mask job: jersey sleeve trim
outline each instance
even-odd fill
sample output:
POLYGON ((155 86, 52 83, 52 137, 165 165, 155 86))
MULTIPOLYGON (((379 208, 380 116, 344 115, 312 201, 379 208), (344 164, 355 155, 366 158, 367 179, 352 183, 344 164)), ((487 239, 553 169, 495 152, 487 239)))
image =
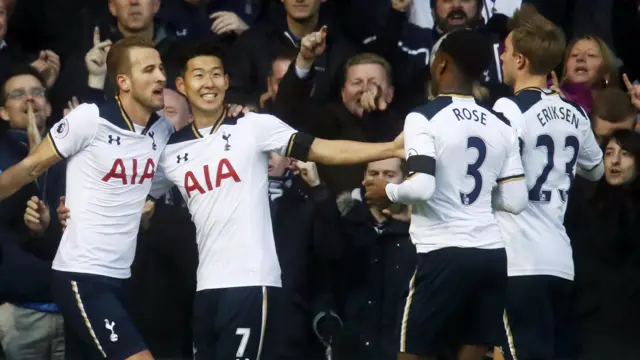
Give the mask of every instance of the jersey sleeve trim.
POLYGON ((58 157, 62 160, 66 159, 65 158, 61 153, 57 147, 54 140, 52 138, 50 133, 48 133, 46 138, 52 147, 57 157, 58 157))
POLYGON ((408 158, 407 163, 408 168, 409 172, 416 173, 423 173, 429 175, 435 176, 436 165, 436 161, 433 157, 425 155, 415 155, 408 158))
POLYGON ((287 148, 285 156, 290 157, 297 159, 301 161, 307 161, 310 150, 315 138, 305 133, 299 132, 292 134, 288 142, 287 148))
POLYGON ((526 177, 525 176, 524 174, 520 174, 516 175, 508 176, 506 177, 497 179, 496 182, 500 184, 509 182, 513 181, 522 180, 526 177))

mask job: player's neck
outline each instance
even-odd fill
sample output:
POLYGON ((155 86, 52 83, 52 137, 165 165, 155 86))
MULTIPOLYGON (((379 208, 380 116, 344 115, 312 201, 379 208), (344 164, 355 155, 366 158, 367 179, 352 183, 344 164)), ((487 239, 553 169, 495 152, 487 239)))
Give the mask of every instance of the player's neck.
POLYGON ((315 30, 318 24, 319 18, 319 13, 317 13, 308 19, 302 21, 298 21, 291 18, 291 17, 287 16, 287 24, 290 32, 297 37, 301 39, 315 30))
POLYGON ((142 126, 146 126, 148 122, 153 111, 143 106, 134 100, 132 97, 127 96, 125 97, 120 97, 121 106, 124 110, 130 119, 134 124, 142 126))
POLYGON ((547 80, 546 76, 542 75, 528 75, 522 76, 517 77, 514 86, 514 94, 526 88, 538 88, 542 89, 547 88, 547 80))
POLYGON ((124 37, 137 36, 144 39, 153 40, 154 32, 154 28, 153 23, 149 26, 146 28, 142 30, 137 32, 133 32, 126 29, 120 24, 119 25, 119 22, 117 26, 119 31, 124 37))
POLYGON ((472 86, 443 86, 441 85, 439 89, 439 94, 445 95, 446 94, 464 95, 473 96, 473 90, 472 86))
POLYGON ((194 123, 197 129, 207 128, 213 126, 216 121, 220 119, 225 111, 225 106, 221 106, 214 111, 210 112, 205 112, 199 111, 195 109, 192 109, 193 115, 194 123))

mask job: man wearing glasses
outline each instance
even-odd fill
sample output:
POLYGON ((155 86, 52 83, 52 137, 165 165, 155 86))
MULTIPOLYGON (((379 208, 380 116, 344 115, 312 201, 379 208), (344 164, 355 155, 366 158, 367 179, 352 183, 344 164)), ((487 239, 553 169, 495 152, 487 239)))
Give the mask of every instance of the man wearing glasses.
MULTIPOLYGON (((56 252, 61 236, 57 218, 52 221, 50 217, 57 216, 55 211, 48 211, 49 216, 43 216, 38 227, 27 221, 29 213, 25 213, 28 201, 38 209, 37 213, 46 214, 46 208, 57 206, 59 197, 65 193, 65 165, 62 161, 51 168, 36 180, 0 203, 0 246, 3 256, 0 266, 0 341, 7 360, 18 359, 64 359, 63 321, 50 295, 51 262, 56 252)), ((45 81, 35 68, 26 65, 14 69, 4 82, 0 81, 0 172, 21 161, 41 140, 46 128, 46 121, 52 111, 46 96, 45 81)))

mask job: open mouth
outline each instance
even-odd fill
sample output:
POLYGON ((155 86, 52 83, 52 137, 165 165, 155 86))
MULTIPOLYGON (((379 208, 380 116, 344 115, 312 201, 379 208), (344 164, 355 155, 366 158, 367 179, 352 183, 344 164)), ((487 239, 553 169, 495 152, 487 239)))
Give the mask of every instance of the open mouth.
POLYGON ((218 95, 219 94, 213 93, 204 93, 200 95, 203 100, 208 101, 208 102, 215 101, 218 95))
POLYGON ((448 22, 453 25, 461 25, 465 24, 466 20, 466 16, 459 14, 452 14, 452 15, 448 17, 448 22))
POLYGON ((575 71, 576 74, 588 74, 588 68, 585 66, 576 66, 575 71))
POLYGON ((161 88, 157 88, 159 89, 154 89, 152 92, 152 94, 158 96, 162 96, 163 94, 163 89, 161 88))
POLYGON ((622 172, 618 169, 610 169, 609 172, 611 175, 617 176, 621 174, 622 172))

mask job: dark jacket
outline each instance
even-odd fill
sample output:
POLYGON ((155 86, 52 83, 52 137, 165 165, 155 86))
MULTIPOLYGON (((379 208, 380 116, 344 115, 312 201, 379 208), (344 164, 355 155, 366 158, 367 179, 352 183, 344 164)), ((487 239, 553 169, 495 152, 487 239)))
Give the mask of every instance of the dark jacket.
POLYGON ((417 258, 415 248, 409 237, 409 223, 390 218, 379 224, 362 201, 363 189, 357 189, 350 193, 343 194, 337 199, 342 215, 342 225, 344 232, 345 253, 336 272, 340 274, 337 287, 339 312, 344 322, 344 336, 349 338, 341 344, 349 359, 395 359, 397 355, 399 310, 408 292, 410 279, 415 270, 417 258))
POLYGON ((171 197, 163 196, 156 201, 154 213, 148 230, 139 232, 135 258, 131 268, 131 278, 127 281, 131 296, 130 302, 132 319, 153 355, 162 358, 177 358, 190 355, 191 349, 191 335, 192 303, 196 288, 196 272, 198 264, 198 253, 195 228, 188 210, 183 204, 182 198, 175 187, 170 191, 171 197))
MULTIPOLYGON (((34 183, 28 184, 11 196, 0 202, 0 244, 3 248, 4 260, 0 268, 0 302, 9 301, 18 303, 27 302, 51 302, 50 285, 50 268, 62 234, 57 216, 56 209, 59 199, 65 192, 65 162, 60 162, 49 169, 34 183), (27 202, 32 196, 36 196, 49 205, 51 217, 51 224, 42 238, 37 238, 32 235, 24 223, 23 217, 26 209, 27 202)), ((0 172, 19 162, 27 156, 29 150, 26 133, 18 131, 9 130, 0 134, 0 172)))
MULTIPOLYGON (((324 139, 336 139, 369 142, 392 141, 402 130, 404 123, 403 117, 392 108, 385 111, 374 111, 359 118, 349 112, 342 102, 335 102, 325 105, 314 104, 309 98, 317 72, 313 69, 305 79, 300 79, 295 72, 295 64, 293 63, 279 84, 279 89, 274 108, 274 114, 291 126, 296 129, 324 139)), ((332 166, 317 165, 321 178, 335 194, 360 186, 366 165, 332 166)))
POLYGON ((640 335, 640 254, 640 192, 625 186, 611 187, 602 179, 595 189, 586 189, 585 180, 577 177, 572 188, 565 219, 565 226, 573 248, 575 269, 574 292, 576 322, 581 333, 583 346, 589 346, 595 336, 607 353, 601 353, 601 358, 621 358, 624 353, 637 355, 637 340, 640 335), (614 349, 620 353, 610 353, 614 349))
MULTIPOLYGON (((267 78, 270 72, 273 61, 281 48, 299 48, 300 40, 289 32, 285 16, 276 12, 273 17, 255 24, 238 38, 231 50, 230 58, 226 65, 230 77, 231 85, 228 95, 228 103, 258 104, 260 95, 267 91, 267 78)), ((319 102, 324 102, 336 98, 341 85, 341 81, 344 63, 354 52, 350 43, 346 42, 339 29, 326 13, 321 11, 321 16, 318 28, 324 25, 328 25, 327 47, 323 55, 318 58, 315 64, 316 70, 322 73, 314 80, 315 88, 313 98, 319 102)))
POLYGON ((312 323, 316 314, 333 309, 333 300, 330 261, 337 259, 341 252, 341 242, 339 230, 339 215, 334 198, 323 184, 310 189, 299 177, 293 177, 284 188, 281 196, 271 200, 272 221, 277 252, 282 272, 282 292, 278 295, 282 296, 284 326, 281 330, 285 339, 279 355, 284 359, 310 359, 322 354, 320 343, 313 334, 312 323))

